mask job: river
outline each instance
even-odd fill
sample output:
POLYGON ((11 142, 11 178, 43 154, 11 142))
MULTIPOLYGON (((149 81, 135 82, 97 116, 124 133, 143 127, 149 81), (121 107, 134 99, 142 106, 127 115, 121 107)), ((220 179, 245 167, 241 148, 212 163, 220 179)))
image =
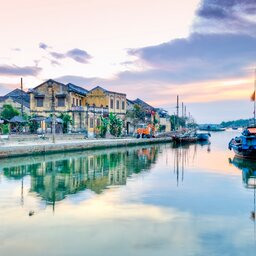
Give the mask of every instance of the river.
POLYGON ((107 150, 99 150, 41 156, 0 159, 0 255, 34 255, 86 255, 90 256, 103 255, 117 256, 168 255, 256 255, 256 231, 253 216, 255 209, 255 188, 251 173, 252 165, 234 159, 234 155, 227 147, 229 141, 238 131, 212 133, 211 144, 194 144, 176 147, 169 143, 134 147, 114 148, 107 150))

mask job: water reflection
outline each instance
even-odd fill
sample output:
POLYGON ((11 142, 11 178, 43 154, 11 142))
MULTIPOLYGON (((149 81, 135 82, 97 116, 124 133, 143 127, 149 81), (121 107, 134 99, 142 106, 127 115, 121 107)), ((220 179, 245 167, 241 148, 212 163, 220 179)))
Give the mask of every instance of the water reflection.
POLYGON ((21 180, 21 205, 24 201, 23 194, 23 180, 25 176, 30 176, 30 193, 35 193, 49 204, 55 205, 55 202, 63 200, 68 195, 77 193, 86 189, 89 189, 97 194, 101 193, 107 188, 111 186, 116 186, 125 185, 127 178, 134 173, 138 173, 149 170, 156 161, 158 154, 158 146, 151 147, 102 151, 90 151, 65 154, 51 155, 44 157, 16 158, 12 161, 8 160, 1 160, 1 166, 0 171, 2 170, 5 177, 9 179, 21 180))
POLYGON ((178 185, 179 187, 180 180, 182 184, 184 180, 184 175, 185 167, 188 166, 190 161, 194 161, 196 157, 198 149, 198 147, 203 148, 205 147, 210 154, 210 143, 206 141, 207 142, 203 141, 202 142, 194 143, 189 143, 181 144, 173 143, 172 146, 173 150, 174 148, 173 157, 173 169, 176 176, 177 187, 178 185))
POLYGON ((230 164, 231 163, 239 169, 242 170, 242 177, 244 186, 248 189, 253 189, 254 191, 254 207, 252 212, 251 213, 251 217, 255 223, 255 215, 256 211, 255 206, 255 201, 256 183, 256 162, 250 160, 234 157, 232 161, 232 159, 229 159, 230 164))

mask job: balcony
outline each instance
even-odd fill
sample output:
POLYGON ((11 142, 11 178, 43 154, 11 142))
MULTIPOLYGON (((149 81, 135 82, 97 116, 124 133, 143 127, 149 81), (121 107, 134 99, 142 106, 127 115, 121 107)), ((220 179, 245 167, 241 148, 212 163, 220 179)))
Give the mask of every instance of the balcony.
POLYGON ((85 111, 85 108, 82 106, 72 106, 71 109, 73 111, 85 111))

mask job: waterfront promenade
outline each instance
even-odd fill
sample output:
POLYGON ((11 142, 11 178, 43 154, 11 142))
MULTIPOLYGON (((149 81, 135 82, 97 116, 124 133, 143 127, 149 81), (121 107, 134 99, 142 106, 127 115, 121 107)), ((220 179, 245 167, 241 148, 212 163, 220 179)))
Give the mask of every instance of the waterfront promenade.
POLYGON ((58 140, 54 143, 50 140, 44 140, 40 139, 36 140, 24 140, 20 141, 10 140, 1 141, 0 148, 0 158, 4 158, 9 157, 26 155, 47 154, 68 151, 75 151, 82 150, 103 148, 118 147, 139 145, 157 143, 168 142, 172 141, 170 137, 163 138, 139 139, 133 138, 129 138, 97 139, 81 139, 74 138, 73 140, 67 139, 69 140, 58 140))

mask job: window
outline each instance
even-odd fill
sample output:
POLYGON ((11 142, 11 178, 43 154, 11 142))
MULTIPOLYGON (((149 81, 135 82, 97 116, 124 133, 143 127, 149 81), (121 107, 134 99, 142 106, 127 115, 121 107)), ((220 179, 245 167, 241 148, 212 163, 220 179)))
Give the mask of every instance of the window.
POLYGON ((92 118, 90 118, 90 128, 93 128, 94 126, 94 119, 92 118))
POLYGON ((125 108, 125 103, 126 102, 122 101, 122 110, 126 109, 125 108))
POLYGON ((119 100, 117 100, 116 103, 116 108, 119 109, 119 100))
POLYGON ((82 100, 80 98, 79 105, 80 106, 82 106, 82 100))
POLYGON ((73 98, 73 106, 75 106, 75 98, 73 98))
POLYGON ((114 103, 113 99, 111 99, 110 102, 110 108, 113 109, 114 103))
POLYGON ((76 106, 78 106, 78 99, 76 99, 76 106))
POLYGON ((63 97, 59 97, 58 100, 58 106, 61 107, 65 106, 65 98, 63 97))
POLYGON ((37 107, 43 107, 43 103, 44 99, 42 98, 38 98, 36 99, 37 101, 37 107))

